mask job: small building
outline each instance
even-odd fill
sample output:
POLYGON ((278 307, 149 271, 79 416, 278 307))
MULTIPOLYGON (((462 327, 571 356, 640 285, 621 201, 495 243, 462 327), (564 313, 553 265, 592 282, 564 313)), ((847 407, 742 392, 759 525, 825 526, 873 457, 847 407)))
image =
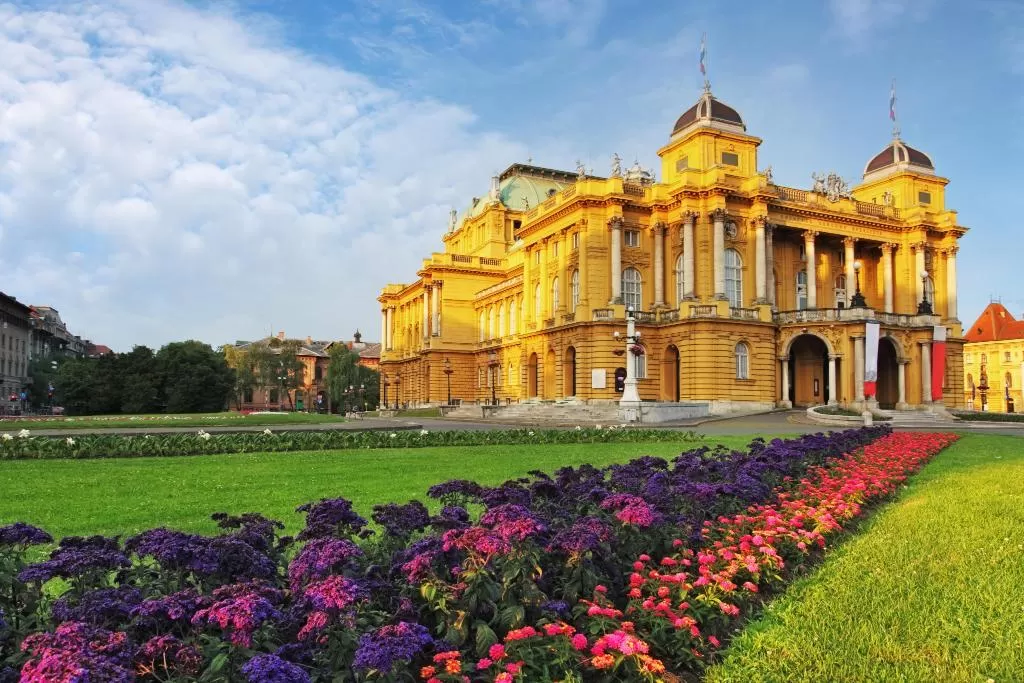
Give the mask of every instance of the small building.
POLYGON ((32 312, 29 306, 20 302, 14 297, 0 291, 0 414, 12 414, 21 412, 26 407, 26 398, 23 393, 26 389, 29 382, 29 352, 32 327, 32 312))
POLYGON ((983 311, 975 322, 964 332, 964 403, 969 410, 1000 412, 1023 412, 1024 406, 1024 319, 1016 319, 1001 303, 992 302, 983 311))

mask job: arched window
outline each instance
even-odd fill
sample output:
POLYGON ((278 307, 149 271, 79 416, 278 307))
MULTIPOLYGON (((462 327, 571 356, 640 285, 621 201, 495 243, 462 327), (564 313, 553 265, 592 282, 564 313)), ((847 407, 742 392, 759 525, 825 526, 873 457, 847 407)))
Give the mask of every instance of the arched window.
POLYGON ((744 380, 749 379, 749 347, 745 342, 739 342, 735 348, 736 379, 744 380))
POLYGON ((479 315, 479 333, 481 342, 486 340, 486 324, 485 315, 482 310, 479 315))
POLYGON ((639 353, 633 353, 632 349, 629 354, 632 354, 634 365, 634 371, 636 379, 645 379, 646 377, 647 359, 646 348, 639 344, 635 344, 640 348, 641 352, 639 353))
POLYGON ((505 337, 505 312, 506 308, 504 304, 499 304, 498 309, 498 337, 505 337))
POLYGON ((630 267, 623 270, 622 275, 622 287, 623 301, 627 308, 631 308, 635 311, 642 310, 642 285, 640 272, 634 268, 630 267))
POLYGON ((540 320, 544 317, 544 311, 542 307, 542 292, 541 285, 538 283, 535 287, 534 297, 535 295, 535 309, 534 313, 535 319, 540 320))
POLYGON ((511 385, 516 384, 516 380, 513 363, 512 365, 511 361, 508 365, 508 384, 511 385))
POLYGON ((678 306, 681 303, 685 295, 684 286, 684 255, 680 254, 677 258, 675 266, 676 290, 676 302, 678 306))
POLYGON ((797 309, 802 310, 806 309, 808 305, 807 284, 807 274, 805 270, 799 270, 796 274, 796 295, 797 309))
POLYGON ((552 315, 559 309, 560 302, 559 291, 559 279, 557 276, 553 278, 551 288, 552 286, 552 294, 551 298, 552 302, 552 315))
POLYGON ((1008 392, 1012 387, 1012 375, 1009 371, 1005 375, 1005 386, 1008 392))
POLYGON ((573 271, 571 278, 571 311, 575 312, 579 304, 580 290, 580 280, 579 269, 573 271))
POLYGON ((508 311, 509 309, 509 331, 510 335, 516 335, 517 333, 516 309, 518 304, 514 298, 509 304, 508 311))
POLYGON ((743 303, 742 278, 742 262, 739 253, 733 249, 727 249, 724 254, 725 276, 725 283, 726 295, 732 307, 741 307, 743 303))
POLYGON ((525 308, 525 291, 523 296, 519 298, 518 307, 518 317, 519 321, 523 322, 525 328, 526 323, 525 308))
POLYGON ((494 307, 492 306, 489 311, 488 339, 494 339, 496 336, 496 316, 494 307))

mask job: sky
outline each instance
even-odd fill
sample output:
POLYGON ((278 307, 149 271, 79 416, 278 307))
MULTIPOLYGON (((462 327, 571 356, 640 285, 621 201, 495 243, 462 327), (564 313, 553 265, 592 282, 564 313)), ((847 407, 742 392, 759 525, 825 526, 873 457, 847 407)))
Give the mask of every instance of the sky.
POLYGON ((293 337, 348 340, 358 327, 371 342, 380 335, 379 291, 387 283, 413 280, 422 259, 441 249, 449 212, 486 193, 491 175, 518 161, 573 171, 577 159, 606 175, 613 152, 652 168, 677 116, 697 100, 703 82, 697 65, 701 34, 707 33, 707 66, 714 94, 741 112, 749 132, 763 139, 758 163, 772 166, 776 183, 808 189, 812 172, 836 171, 855 185, 866 162, 890 141, 889 90, 894 78, 902 138, 932 156, 939 174, 950 179, 946 201, 968 229, 959 253, 960 318, 969 325, 993 297, 1023 315, 1021 218, 1017 202, 1024 180, 1024 1, 1014 0, 783 0, 750 3, 608 0, 256 0, 243 1, 129 0, 29 2, 0 0, 0 290, 26 303, 55 306, 73 332, 119 351, 189 338, 217 345, 283 331, 293 337))

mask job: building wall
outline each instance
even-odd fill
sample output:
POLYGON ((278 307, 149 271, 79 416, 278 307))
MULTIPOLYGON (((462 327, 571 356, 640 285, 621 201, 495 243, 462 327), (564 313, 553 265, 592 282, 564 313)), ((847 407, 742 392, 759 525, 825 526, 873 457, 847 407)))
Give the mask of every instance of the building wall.
POLYGON ((985 368, 989 387, 986 396, 986 409, 991 412, 1007 412, 1006 385, 1008 378, 1010 385, 1009 395, 1014 405, 1014 412, 1024 412, 1024 400, 1021 389, 1024 384, 1024 339, 1011 339, 989 342, 973 342, 965 344, 963 348, 963 369, 960 375, 965 406, 978 410, 983 410, 981 392, 977 388, 980 384, 982 364, 985 368), (976 386, 972 398, 971 381, 976 386))
POLYGON ((28 369, 31 327, 28 307, 8 296, 0 293, 0 408, 4 413, 22 409, 20 394, 29 381, 28 369), (16 401, 9 401, 12 394, 16 397, 16 401))

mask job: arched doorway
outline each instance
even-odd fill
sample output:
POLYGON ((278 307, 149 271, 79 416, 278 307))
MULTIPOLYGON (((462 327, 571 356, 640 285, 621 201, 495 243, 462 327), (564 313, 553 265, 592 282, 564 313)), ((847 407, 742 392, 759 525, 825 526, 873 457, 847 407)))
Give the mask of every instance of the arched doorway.
POLYGON ((576 395, 576 349, 571 346, 566 349, 563 377, 563 395, 567 397, 572 397, 576 395))
POLYGON ((538 396, 538 358, 536 353, 531 353, 528 359, 527 370, 527 393, 528 397, 533 398, 538 396))
POLYGON ((549 349, 545 357, 543 385, 543 394, 545 399, 552 399, 556 398, 556 356, 553 349, 549 349))
POLYGON ((624 386, 627 373, 626 368, 620 367, 614 371, 614 386, 615 392, 620 394, 624 392, 624 386))
POLYGON ((898 400, 898 379, 899 367, 897 351, 894 340, 888 337, 882 337, 879 341, 878 349, 877 372, 876 399, 881 409, 894 409, 898 400))
POLYGON ((790 384, 790 399, 794 407, 806 407, 826 403, 828 399, 828 347, 821 338, 810 334, 802 334, 795 338, 790 346, 789 363, 789 370, 792 380, 790 384))
POLYGON ((663 356, 661 368, 661 372, 662 400, 679 402, 680 400, 680 355, 676 345, 669 345, 663 356))

